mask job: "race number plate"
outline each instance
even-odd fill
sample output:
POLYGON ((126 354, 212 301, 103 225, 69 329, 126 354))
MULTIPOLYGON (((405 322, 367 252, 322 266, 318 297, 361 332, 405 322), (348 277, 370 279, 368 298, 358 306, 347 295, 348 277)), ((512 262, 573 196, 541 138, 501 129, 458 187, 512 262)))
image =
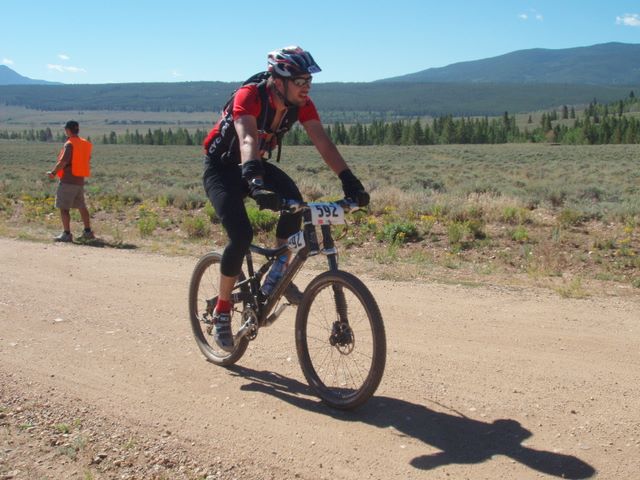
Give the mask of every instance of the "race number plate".
POLYGON ((345 224, 345 217, 343 208, 338 203, 309 203, 309 205, 312 217, 312 225, 328 225, 345 224))
POLYGON ((300 231, 295 234, 289 237, 287 242, 289 250, 295 253, 302 249, 305 245, 305 243, 303 231, 300 231))

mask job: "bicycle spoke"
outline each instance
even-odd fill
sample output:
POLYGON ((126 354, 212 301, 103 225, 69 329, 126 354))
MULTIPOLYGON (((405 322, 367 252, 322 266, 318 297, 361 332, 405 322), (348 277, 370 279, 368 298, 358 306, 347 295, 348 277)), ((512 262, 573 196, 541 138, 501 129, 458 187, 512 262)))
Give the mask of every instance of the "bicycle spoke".
POLYGON ((320 377, 325 385, 336 388, 357 390, 363 384, 370 367, 372 355, 360 349, 371 349, 366 343, 371 341, 364 328, 359 329, 351 335, 358 335, 358 349, 346 355, 340 352, 340 347, 331 345, 330 340, 334 325, 340 316, 337 310, 339 309, 343 317, 351 322, 355 319, 358 324, 364 312, 358 311, 361 307, 351 292, 340 287, 339 292, 340 299, 336 301, 336 286, 320 291, 316 297, 312 318, 307 327, 308 332, 307 338, 310 354, 314 356, 313 361, 320 377), (364 366, 358 363, 364 361, 364 366))
POLYGON ((341 271, 329 271, 316 277, 308 287, 296 318, 296 339, 301 366, 309 383, 323 400, 334 407, 348 409, 357 407, 369 398, 378 386, 384 370, 386 345, 383 323, 375 301, 362 282, 352 275, 341 271))
MULTIPOLYGON (((189 289, 189 305, 191 325, 198 346, 208 360, 219 365, 228 365, 234 363, 243 355, 247 345, 247 341, 243 339, 232 352, 227 352, 221 349, 214 340, 212 318, 219 291, 220 271, 220 254, 213 252, 203 256, 199 261, 194 270, 189 289)), ((242 320, 242 312, 232 311, 232 331, 237 331, 242 320)))

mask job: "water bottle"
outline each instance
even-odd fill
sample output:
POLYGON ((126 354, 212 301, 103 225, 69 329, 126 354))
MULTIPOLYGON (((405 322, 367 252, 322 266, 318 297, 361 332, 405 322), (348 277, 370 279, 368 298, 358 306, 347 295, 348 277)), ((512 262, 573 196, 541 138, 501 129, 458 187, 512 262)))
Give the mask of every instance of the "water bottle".
POLYGON ((278 257, 278 259, 274 263, 269 271, 265 280, 261 288, 262 293, 266 296, 270 295, 273 290, 275 286, 282 277, 286 269, 287 265, 288 256, 286 254, 278 257))

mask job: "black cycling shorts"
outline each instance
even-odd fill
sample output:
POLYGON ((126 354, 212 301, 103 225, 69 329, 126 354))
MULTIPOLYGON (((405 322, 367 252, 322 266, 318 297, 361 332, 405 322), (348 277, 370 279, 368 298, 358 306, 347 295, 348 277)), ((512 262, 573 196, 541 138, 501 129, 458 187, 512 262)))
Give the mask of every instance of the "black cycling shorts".
MULTIPOLYGON (((244 200, 248 194, 248 186, 246 182, 241 176, 241 168, 238 164, 225 165, 221 161, 205 157, 205 170, 203 176, 204 187, 208 197, 215 209, 216 213, 227 233, 229 241, 223 252, 221 263, 221 273, 226 276, 233 277, 240 273, 243 259, 248 250, 253 238, 253 231, 244 206, 244 200)), ((278 193, 281 199, 302 201, 302 197, 294 181, 284 172, 271 163, 264 161, 264 185, 265 189, 278 193)), ((284 240, 301 229, 301 213, 292 214, 284 213, 280 216, 276 229, 276 237, 284 240)))

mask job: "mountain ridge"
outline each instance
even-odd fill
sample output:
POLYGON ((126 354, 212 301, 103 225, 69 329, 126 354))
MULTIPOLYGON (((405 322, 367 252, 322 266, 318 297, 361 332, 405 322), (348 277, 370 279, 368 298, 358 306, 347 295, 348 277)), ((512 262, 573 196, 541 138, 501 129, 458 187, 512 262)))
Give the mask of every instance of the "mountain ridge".
POLYGON ((57 82, 53 82, 42 80, 32 79, 28 77, 22 75, 18 73, 9 67, 5 65, 0 65, 0 85, 60 85, 61 83, 57 82))
MULTIPOLYGON (((585 105, 595 100, 606 103, 621 100, 640 90, 640 45, 632 44, 608 43, 595 46, 560 50, 530 49, 517 51, 490 59, 468 62, 373 82, 348 83, 330 82, 314 83, 311 95, 323 115, 323 119, 349 121, 447 115, 465 116, 500 115, 506 111, 513 113, 537 111, 567 105, 585 105), (514 83, 508 72, 518 71, 521 76, 529 72, 532 77, 514 83), (488 64, 498 75, 492 83, 486 75, 488 64), (550 82, 558 79, 559 72, 564 81, 550 82), (478 67, 485 68, 485 76, 479 71, 478 67), (567 64, 567 55, 575 59, 567 64), (458 68, 453 73, 445 68, 458 68), (540 65, 552 65, 546 70, 540 65), (595 76, 600 78, 600 82, 593 81, 595 76), (629 83, 618 83, 627 78, 629 83)), ((199 81, 195 82, 167 82, 96 84, 38 84, 0 85, 0 104, 43 110, 131 110, 154 111, 219 111, 240 82, 199 81)))
POLYGON ((610 42, 591 46, 560 49, 546 49, 538 48, 514 51, 498 56, 477 60, 455 63, 443 67, 431 68, 404 75, 377 80, 377 82, 499 83, 531 84, 535 83, 552 84, 615 85, 631 85, 640 83, 640 44, 610 42))
MULTIPOLYGON (((349 82, 356 83, 408 82, 441 83, 513 83, 528 84, 535 83, 558 84, 603 85, 629 85, 640 84, 640 44, 609 42, 595 45, 557 49, 536 48, 519 50, 492 57, 450 64, 443 67, 436 67, 398 76, 385 78, 369 82, 349 82)), ((63 83, 32 79, 21 75, 5 65, 0 65, 0 85, 63 85, 63 83)), ((126 82, 130 83, 184 83, 182 82, 126 82)))

